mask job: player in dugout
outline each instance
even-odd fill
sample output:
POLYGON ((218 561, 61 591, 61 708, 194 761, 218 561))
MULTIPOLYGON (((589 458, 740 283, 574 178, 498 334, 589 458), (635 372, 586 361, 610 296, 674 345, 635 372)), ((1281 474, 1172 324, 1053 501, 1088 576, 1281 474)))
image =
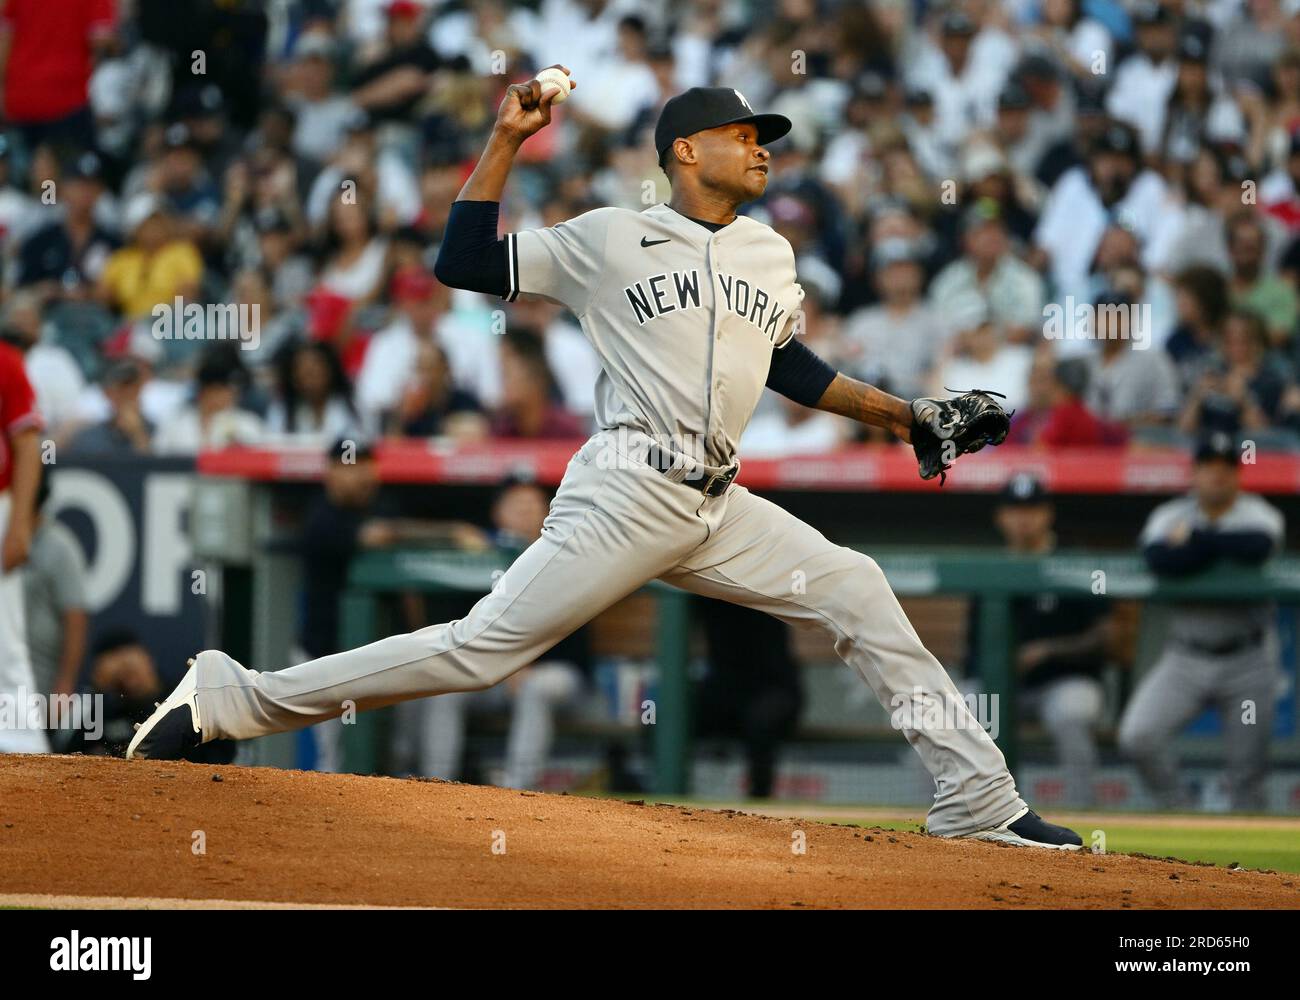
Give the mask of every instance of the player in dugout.
MULTIPOLYGON (((1235 810, 1257 811, 1264 808, 1269 744, 1277 699, 1282 685, 1276 607, 1272 602, 1212 602, 1184 602, 1173 606, 1165 646, 1155 665, 1143 678, 1124 712, 1118 735, 1121 750, 1136 763, 1148 789, 1161 807, 1184 808, 1192 804, 1176 767, 1174 739, 1205 707, 1214 707, 1220 715, 1227 766, 1224 799, 1235 810)), ((1139 538, 1143 554, 1153 573, 1170 580, 1222 567, 1260 565, 1283 547, 1285 523, 1282 513, 1262 497, 1240 490, 1241 447, 1232 435, 1219 431, 1202 438, 1195 450, 1191 493, 1159 505, 1151 514, 1139 538)))

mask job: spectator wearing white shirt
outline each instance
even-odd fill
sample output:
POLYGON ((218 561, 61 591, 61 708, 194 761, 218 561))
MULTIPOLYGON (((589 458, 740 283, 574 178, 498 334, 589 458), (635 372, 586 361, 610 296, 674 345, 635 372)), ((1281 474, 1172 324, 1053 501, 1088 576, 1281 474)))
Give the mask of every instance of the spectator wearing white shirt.
POLYGON ((323 164, 343 144, 350 126, 356 117, 357 109, 349 98, 334 88, 336 44, 325 32, 313 31, 301 36, 294 49, 295 60, 290 72, 291 86, 287 88, 286 102, 296 116, 292 145, 296 154, 313 164, 323 164))
POLYGON ((290 436, 295 444, 308 443, 322 448, 339 439, 357 439, 360 434, 360 423, 351 399, 351 387, 337 352, 331 344, 321 341, 306 341, 283 350, 277 360, 277 397, 267 412, 267 430, 272 434, 290 436))
MULTIPOLYGON (((829 139, 820 161, 819 178, 832 187, 851 213, 860 214, 871 192, 862 179, 874 169, 870 130, 879 123, 892 118, 887 81, 879 73, 867 72, 859 77, 844 107, 842 127, 829 139)), ((930 164, 921 163, 922 168, 929 171, 930 164)))
MULTIPOLYGON (((1186 204, 1182 211, 1175 239, 1171 242, 1165 265, 1169 273, 1177 274, 1192 266, 1208 266, 1226 274, 1230 266, 1227 244, 1226 221, 1241 205, 1243 182, 1250 178, 1249 166, 1241 156, 1206 145, 1183 170, 1183 186, 1186 204)), ((1270 261, 1277 258, 1284 236, 1281 225, 1275 224, 1276 232, 1270 234, 1270 261)), ((1268 204, 1264 194, 1266 181, 1260 187, 1261 203, 1268 204)))
MULTIPOLYGON (((956 144, 949 141, 943 133, 936 112, 934 96, 926 89, 911 88, 905 97, 905 110, 898 118, 898 124, 919 166, 932 179, 950 179, 957 170, 956 144)), ((879 170, 879 164, 874 160, 866 166, 868 175, 879 170)))
POLYGON ((419 214, 421 206, 419 186, 414 174, 396 153, 377 144, 373 121, 363 112, 358 111, 349 122, 347 140, 317 177, 308 195, 306 213, 309 224, 318 231, 327 224, 332 206, 339 204, 345 192, 344 181, 354 184, 355 199, 371 198, 376 206, 377 220, 381 229, 387 231, 413 223, 419 214))
MULTIPOLYGON (((1278 168, 1268 173, 1259 184, 1258 200, 1267 216, 1275 221, 1275 228, 1284 226, 1293 234, 1300 231, 1300 131, 1288 138, 1287 154, 1282 160, 1278 168)), ((1240 186, 1238 186, 1236 203, 1233 210, 1240 206, 1240 186)), ((1276 247, 1272 252, 1276 255, 1276 247)))
POLYGON ((438 341, 438 329, 446 310, 447 290, 425 271, 417 268, 404 268, 394 275, 391 285, 391 295, 395 310, 394 319, 371 338, 355 387, 355 402, 367 433, 377 434, 382 426, 384 415, 396 406, 415 368, 420 343, 438 341))
POLYGON ((1046 258, 1057 299, 1070 295, 1082 301, 1090 300, 1088 278, 1101 237, 1114 220, 1136 234, 1142 249, 1142 262, 1149 271, 1160 269, 1182 219, 1160 175, 1142 168, 1137 138, 1131 126, 1112 121, 1093 142, 1085 165, 1069 169, 1054 186, 1044 206, 1034 233, 1035 246, 1046 258))
POLYGON ((445 59, 465 56, 476 75, 488 76, 497 71, 494 55, 498 52, 505 53, 510 65, 514 65, 518 56, 527 50, 529 40, 537 35, 539 28, 538 15, 530 8, 500 0, 471 0, 464 10, 448 10, 436 18, 430 27, 429 39, 435 51, 445 59))
MULTIPOLYGON (((670 95, 661 95, 658 79, 648 62, 647 28, 643 19, 635 14, 621 17, 617 24, 615 56, 595 69, 591 92, 598 95, 598 99, 580 102, 574 105, 574 114, 579 120, 610 131, 627 129, 648 107, 656 107, 670 95)), ((575 78, 588 87, 587 80, 575 74, 575 78)))
MULTIPOLYGON (((555 53, 563 53, 563 62, 570 70, 573 78, 587 89, 589 81, 596 81, 618 58, 618 25, 624 14, 637 10, 634 0, 545 0, 540 6, 539 29, 532 39, 531 55, 534 65, 541 67, 556 63, 555 53)), ((585 89, 583 93, 601 93, 585 89)))
POLYGON ((679 91, 698 86, 708 86, 713 83, 722 41, 734 35, 745 19, 746 12, 740 4, 721 0, 693 0, 687 7, 671 35, 671 44, 676 70, 674 81, 679 91))
POLYGON ((940 314, 949 314, 957 303, 978 295, 988 303, 993 319, 1007 331, 1008 340, 1025 342, 1035 338, 1042 328, 1045 288, 1039 273, 1012 253, 1007 230, 1000 206, 991 199, 980 199, 966 211, 962 223, 962 256, 943 269, 933 280, 930 291, 931 302, 940 314))
MULTIPOLYGON (((1139 307, 1138 319, 1142 325, 1136 335, 1150 344, 1149 350, 1164 350, 1177 322, 1177 304, 1174 288, 1162 275, 1148 273, 1138 260, 1136 244, 1126 232, 1125 239, 1110 238, 1102 242, 1113 246, 1114 253, 1104 253, 1100 249, 1098 256, 1099 265, 1094 275, 1101 291, 1113 290, 1139 307)), ((1123 231, 1116 227, 1108 232, 1108 237, 1114 237, 1123 231)))
POLYGON ((163 360, 163 342, 154 337, 151 331, 151 320, 137 322, 105 343, 102 349, 106 366, 99 382, 87 382, 76 406, 76 420, 80 426, 108 421, 123 409, 120 402, 109 393, 107 379, 111 373, 121 385, 137 381, 134 391, 134 407, 148 424, 155 426, 168 420, 185 406, 190 396, 190 384, 178 377, 160 377, 156 370, 163 360))
POLYGON ((833 452, 843 445, 848 438, 849 427, 843 418, 828 412, 813 410, 783 396, 777 402, 777 406, 755 416, 746 427, 737 450, 743 458, 777 458, 794 455, 806 455, 833 452))
POLYGON ((238 406, 242 368, 236 354, 223 350, 212 351, 200 365, 196 374, 194 401, 158 426, 153 441, 154 452, 161 455, 194 455, 203 450, 226 448, 235 445, 250 446, 258 444, 264 438, 264 425, 257 415, 238 406))
POLYGON ((1178 66, 1175 56, 1178 36, 1173 14, 1168 7, 1154 0, 1139 0, 1131 12, 1138 49, 1121 61, 1115 72, 1114 82, 1107 98, 1107 110, 1113 116, 1132 125, 1140 132, 1143 150, 1148 154, 1156 154, 1160 148, 1167 102, 1177 82, 1178 66))
POLYGON ((960 145, 972 128, 987 126, 992 120, 997 99, 1015 62, 1017 45, 1007 34, 995 27, 980 28, 970 16, 959 9, 950 9, 940 21, 937 42, 925 36, 917 42, 915 50, 904 62, 905 79, 910 89, 926 91, 933 96, 939 131, 944 140, 953 145, 960 145))
POLYGON ((1009 411, 1022 408, 1029 400, 1029 377, 1035 352, 1026 345, 1008 343, 1001 329, 991 316, 987 303, 973 298, 967 308, 959 312, 954 322, 955 333, 947 345, 931 379, 928 395, 946 395, 948 389, 957 390, 976 389, 993 391, 1003 395, 1002 405, 1009 411))
POLYGON ((320 284, 327 290, 356 304, 365 304, 377 297, 382 290, 388 242, 376 234, 373 219, 361 202, 351 202, 340 199, 331 203, 328 256, 321 274, 320 284))

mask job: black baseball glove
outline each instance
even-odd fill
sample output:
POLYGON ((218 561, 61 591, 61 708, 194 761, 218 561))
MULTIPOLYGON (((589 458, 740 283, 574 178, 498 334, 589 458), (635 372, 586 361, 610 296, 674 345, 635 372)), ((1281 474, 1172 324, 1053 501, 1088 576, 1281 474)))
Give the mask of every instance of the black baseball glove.
POLYGON ((1010 416, 993 397, 1006 398, 1001 393, 972 389, 950 399, 918 398, 911 402, 912 417, 911 440, 922 480, 941 476, 941 486, 946 480, 946 473, 957 456, 976 452, 988 445, 999 445, 1005 438, 1010 428, 1010 416))

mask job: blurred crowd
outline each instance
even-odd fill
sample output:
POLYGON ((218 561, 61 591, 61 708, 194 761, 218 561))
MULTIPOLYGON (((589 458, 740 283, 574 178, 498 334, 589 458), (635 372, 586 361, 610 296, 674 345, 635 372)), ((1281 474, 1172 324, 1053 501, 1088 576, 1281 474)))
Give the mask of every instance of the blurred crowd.
MULTIPOLYGON (((795 130, 773 146, 773 183, 750 211, 790 239, 805 292, 807 343, 840 369, 907 397, 948 388, 994 388, 1018 411, 1013 440, 1046 446, 1162 443, 1212 430, 1248 433, 1265 447, 1300 447, 1297 323, 1300 253, 1300 4, 1294 0, 975 0, 942 5, 917 1, 428 0, 6 0, 3 24, 4 131, 0 134, 0 246, 3 336, 20 347, 53 439, 85 451, 186 453, 223 444, 396 435, 457 439, 580 437, 589 427, 597 362, 571 315, 544 301, 505 303, 440 286, 431 269, 450 205, 472 166, 506 85, 559 61, 582 85, 549 127, 525 145, 502 214, 509 230, 549 225, 605 204, 641 209, 668 196, 650 139, 662 103, 689 85, 732 84, 756 107, 791 116, 795 130)), ((868 433, 844 420, 768 398, 742 444, 743 455, 825 450, 868 433)))

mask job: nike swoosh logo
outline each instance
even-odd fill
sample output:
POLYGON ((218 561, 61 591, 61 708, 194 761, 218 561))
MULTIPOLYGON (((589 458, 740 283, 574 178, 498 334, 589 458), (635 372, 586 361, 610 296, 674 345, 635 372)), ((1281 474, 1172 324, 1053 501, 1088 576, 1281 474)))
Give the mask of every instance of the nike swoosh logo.
POLYGON ((642 248, 645 248, 666 243, 671 241, 671 238, 650 241, 647 237, 642 237, 640 244, 642 248))

